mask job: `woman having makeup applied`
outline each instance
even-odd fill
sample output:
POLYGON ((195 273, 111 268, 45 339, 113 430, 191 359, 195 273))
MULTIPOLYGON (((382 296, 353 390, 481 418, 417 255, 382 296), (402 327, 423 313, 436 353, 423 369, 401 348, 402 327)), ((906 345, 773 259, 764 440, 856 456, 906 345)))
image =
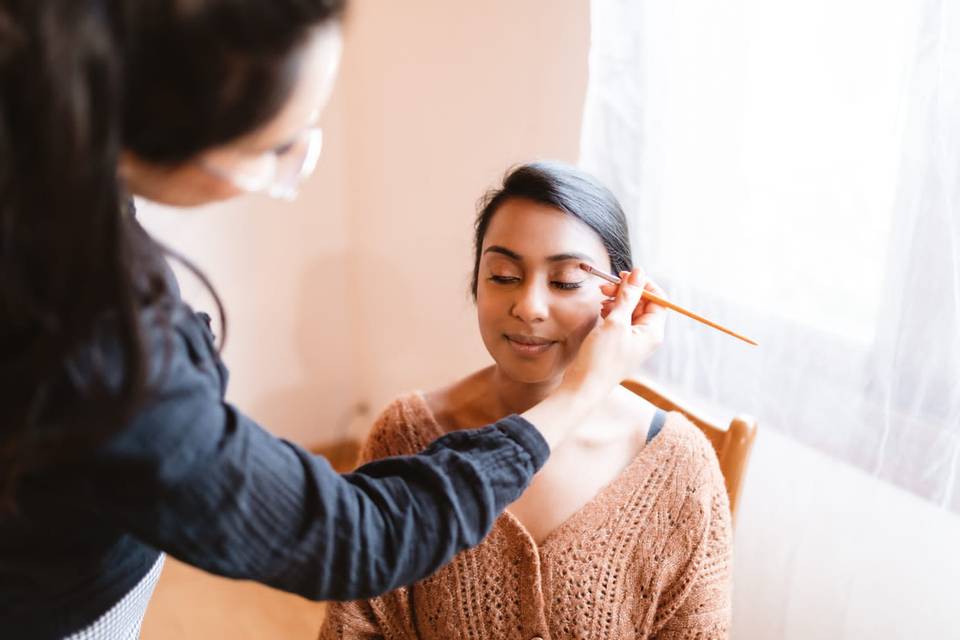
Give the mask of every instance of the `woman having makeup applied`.
MULTIPOLYGON (((726 491, 715 454, 703 434, 679 413, 666 414, 622 387, 615 387, 595 410, 582 417, 570 438, 558 447, 526 492, 497 519, 485 540, 427 579, 381 597, 332 606, 320 638, 452 639, 727 638, 731 612, 731 523, 726 491)), ((480 333, 494 364, 439 390, 402 396, 387 407, 376 422, 361 451, 362 461, 411 453, 439 436, 471 429, 533 406, 558 387, 599 318, 610 288, 578 267, 581 261, 615 274, 632 267, 625 214, 611 192, 577 169, 554 163, 535 163, 511 171, 501 188, 487 195, 476 222, 473 291, 480 333)), ((657 285, 647 283, 648 290, 663 295, 657 285)))

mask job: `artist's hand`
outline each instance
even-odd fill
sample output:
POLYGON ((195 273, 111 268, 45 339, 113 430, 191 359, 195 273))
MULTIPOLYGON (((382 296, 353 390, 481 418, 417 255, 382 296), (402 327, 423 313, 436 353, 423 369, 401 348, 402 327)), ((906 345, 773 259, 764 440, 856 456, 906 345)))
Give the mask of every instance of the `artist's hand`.
POLYGON ((563 386, 572 391, 601 398, 622 381, 636 372, 638 367, 663 343, 666 309, 641 298, 644 289, 663 297, 667 296, 659 287, 646 279, 641 268, 637 269, 619 274, 623 282, 619 285, 606 284, 601 287, 603 293, 613 299, 604 303, 598 324, 583 343, 575 360, 566 370, 563 386))
POLYGON ((641 268, 633 271, 620 273, 622 284, 601 287, 605 295, 613 297, 612 301, 603 305, 597 325, 583 342, 576 358, 566 370, 563 381, 559 388, 543 401, 525 412, 523 416, 536 425, 551 448, 558 446, 589 412, 606 399, 610 392, 625 379, 631 376, 637 369, 663 342, 666 309, 642 299, 641 295, 644 288, 665 297, 661 289, 645 279, 641 268))

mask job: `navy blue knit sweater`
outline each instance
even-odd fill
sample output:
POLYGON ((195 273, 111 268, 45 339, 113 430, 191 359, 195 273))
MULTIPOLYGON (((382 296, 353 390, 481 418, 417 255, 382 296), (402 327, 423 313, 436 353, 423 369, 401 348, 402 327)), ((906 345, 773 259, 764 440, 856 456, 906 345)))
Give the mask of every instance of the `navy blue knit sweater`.
MULTIPOLYGON (((420 455, 376 461, 346 475, 337 475, 325 460, 270 434, 224 400, 227 374, 214 348, 208 322, 177 299, 167 330, 148 331, 155 356, 151 398, 128 425, 98 449, 76 461, 24 478, 18 496, 19 516, 0 516, 0 638, 57 638, 87 626, 107 610, 143 577, 161 551, 217 575, 253 580, 312 599, 358 600, 425 578, 462 550, 480 542, 500 512, 520 495, 548 455, 548 446, 534 427, 517 415, 480 430, 456 432, 445 436, 420 455)), ((85 370, 82 360, 72 369, 73 391, 62 398, 63 409, 82 402, 85 370)), ((160 326, 147 313, 145 327, 160 326)))

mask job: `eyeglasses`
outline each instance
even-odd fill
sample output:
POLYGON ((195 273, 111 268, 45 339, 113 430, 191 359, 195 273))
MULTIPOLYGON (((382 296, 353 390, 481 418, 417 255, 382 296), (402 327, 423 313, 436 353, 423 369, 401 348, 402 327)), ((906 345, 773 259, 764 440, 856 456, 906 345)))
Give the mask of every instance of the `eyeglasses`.
POLYGON ((285 147, 267 152, 255 157, 235 158, 230 163, 224 159, 218 162, 210 158, 199 161, 200 166, 214 176, 228 181, 240 190, 250 193, 262 193, 272 198, 293 201, 298 196, 301 184, 314 172, 322 150, 323 134, 321 128, 310 128, 305 130, 293 141, 285 147))

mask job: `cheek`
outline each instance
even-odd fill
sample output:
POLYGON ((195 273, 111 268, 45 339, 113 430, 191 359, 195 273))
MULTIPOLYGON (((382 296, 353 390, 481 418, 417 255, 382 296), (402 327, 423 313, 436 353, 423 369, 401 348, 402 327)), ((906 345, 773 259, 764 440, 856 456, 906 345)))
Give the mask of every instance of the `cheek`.
POLYGON ((169 203, 185 206, 196 206, 216 202, 228 200, 243 193, 227 180, 211 175, 204 171, 193 166, 188 165, 179 169, 170 175, 164 186, 164 193, 169 203))
POLYGON ((595 309, 587 313, 581 313, 571 317, 568 321, 567 325, 569 333, 568 342, 573 346, 578 347, 597 324, 600 316, 599 309, 595 309))
POLYGON ((596 295, 585 295, 575 300, 567 300, 553 306, 553 316, 557 324, 566 335, 569 346, 577 347, 595 326, 600 316, 600 310, 603 297, 598 291, 596 295))
POLYGON ((245 193, 228 180, 208 173, 199 169, 195 169, 193 173, 198 195, 202 198, 206 198, 213 202, 227 200, 244 194, 245 193))
POLYGON ((505 315, 504 304, 500 297, 489 291, 486 291, 481 287, 478 291, 476 303, 478 323, 482 335, 487 335, 491 332, 495 332, 498 325, 505 315))

